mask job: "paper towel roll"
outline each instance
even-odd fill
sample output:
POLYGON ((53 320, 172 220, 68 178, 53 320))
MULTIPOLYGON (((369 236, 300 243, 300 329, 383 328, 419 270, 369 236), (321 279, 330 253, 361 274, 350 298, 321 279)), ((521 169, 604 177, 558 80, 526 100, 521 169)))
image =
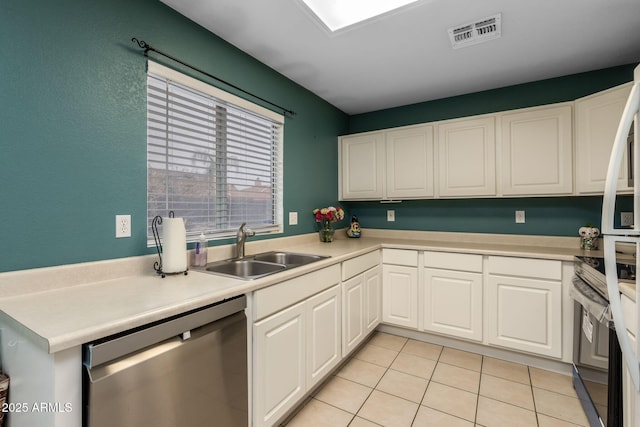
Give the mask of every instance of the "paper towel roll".
POLYGON ((187 270, 186 232, 184 222, 182 218, 163 218, 162 228, 163 244, 163 248, 162 271, 166 273, 175 273, 182 272, 187 270))

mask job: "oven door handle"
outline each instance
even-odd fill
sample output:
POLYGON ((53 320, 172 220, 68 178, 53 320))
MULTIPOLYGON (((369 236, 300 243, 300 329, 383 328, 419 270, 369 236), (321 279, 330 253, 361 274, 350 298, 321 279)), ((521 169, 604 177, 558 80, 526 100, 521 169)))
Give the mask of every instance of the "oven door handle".
POLYGON ((628 335, 625 321, 622 310, 621 297, 617 272, 615 249, 616 242, 631 242, 636 243, 636 253, 639 253, 640 243, 637 237, 617 236, 606 235, 604 238, 605 270, 611 313, 614 320, 616 332, 622 353, 627 365, 628 370, 635 386, 636 391, 640 391, 640 362, 636 353, 637 349, 634 351, 631 340, 628 335))

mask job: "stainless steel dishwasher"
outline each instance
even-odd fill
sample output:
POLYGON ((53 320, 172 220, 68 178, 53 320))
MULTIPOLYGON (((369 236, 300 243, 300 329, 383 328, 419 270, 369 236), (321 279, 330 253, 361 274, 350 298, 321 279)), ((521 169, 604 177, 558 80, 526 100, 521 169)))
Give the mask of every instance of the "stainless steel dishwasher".
POLYGON ((84 402, 83 425, 87 427, 129 427, 152 426, 157 427, 248 426, 247 343, 246 317, 244 313, 246 299, 245 295, 106 338, 84 346, 84 402))

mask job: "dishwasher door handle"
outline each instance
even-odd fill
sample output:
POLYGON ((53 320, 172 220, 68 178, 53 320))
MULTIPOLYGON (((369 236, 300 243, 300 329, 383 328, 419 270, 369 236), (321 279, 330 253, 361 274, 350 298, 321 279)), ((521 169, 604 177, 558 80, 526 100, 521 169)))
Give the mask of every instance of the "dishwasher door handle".
POLYGON ((242 295, 233 299, 228 300, 182 315, 136 330, 92 343, 85 346, 84 365, 89 369, 100 365, 175 336, 180 336, 184 333, 217 320, 224 318, 237 312, 242 311, 246 308, 246 296, 242 295))

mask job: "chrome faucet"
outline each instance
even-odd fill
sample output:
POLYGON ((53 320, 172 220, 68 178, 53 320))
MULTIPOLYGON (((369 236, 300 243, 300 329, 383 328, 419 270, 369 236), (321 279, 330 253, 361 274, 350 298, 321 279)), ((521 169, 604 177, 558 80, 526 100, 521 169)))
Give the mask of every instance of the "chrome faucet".
POLYGON ((244 247, 247 237, 255 236, 255 231, 249 229, 245 229, 246 222, 242 223, 238 230, 236 238, 237 238, 236 247, 236 258, 243 258, 245 255, 245 247, 244 247))

